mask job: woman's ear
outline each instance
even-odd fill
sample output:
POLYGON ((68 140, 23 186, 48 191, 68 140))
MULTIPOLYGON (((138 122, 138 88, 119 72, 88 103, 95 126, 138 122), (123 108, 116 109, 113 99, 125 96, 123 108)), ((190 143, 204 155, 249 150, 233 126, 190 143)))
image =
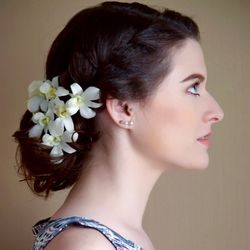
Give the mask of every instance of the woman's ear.
POLYGON ((125 101, 118 100, 118 99, 117 99, 110 98, 106 99, 106 108, 110 116, 110 117, 114 122, 116 124, 120 127, 127 128, 131 128, 134 122, 133 110, 132 103, 125 101))

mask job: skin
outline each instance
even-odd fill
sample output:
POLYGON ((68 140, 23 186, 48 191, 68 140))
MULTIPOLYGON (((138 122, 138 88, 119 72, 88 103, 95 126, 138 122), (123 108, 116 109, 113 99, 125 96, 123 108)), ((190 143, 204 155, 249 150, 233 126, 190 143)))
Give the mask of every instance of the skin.
MULTIPOLYGON (((207 76, 202 50, 199 44, 193 40, 186 40, 183 46, 174 53, 172 64, 172 71, 164 79, 150 99, 144 104, 129 102, 124 102, 114 99, 106 100, 106 109, 98 115, 98 121, 102 130, 102 137, 94 146, 85 169, 80 178, 69 194, 66 200, 59 210, 54 214, 53 218, 76 215, 92 218, 115 230, 122 235, 148 250, 154 249, 152 243, 142 227, 142 219, 151 190, 162 173, 169 169, 206 169, 209 163, 208 148, 196 140, 210 131, 213 124, 222 120, 224 115, 222 109, 205 88, 207 76), (184 82, 180 82, 193 73, 201 74, 204 78, 204 82, 200 84, 197 91, 191 85, 198 81, 194 79, 184 82), (120 123, 121 120, 127 121, 134 119, 134 125, 128 126, 120 123), (199 93, 200 97, 193 94, 199 93)), ((58 246, 63 250, 68 245, 73 249, 80 245, 87 247, 86 239, 93 239, 93 235, 89 234, 84 238, 82 229, 76 229, 72 228, 65 231, 49 244, 46 249, 54 249, 58 246), (67 245, 62 242, 67 241, 67 245)), ((112 249, 112 245, 105 247, 100 243, 103 249, 112 249)))
POLYGON ((137 151, 158 162, 157 167, 163 170, 167 168, 204 169, 208 166, 209 160, 207 151, 207 147, 197 141, 197 139, 209 133, 213 124, 223 119, 224 114, 220 106, 206 89, 207 72, 202 51, 199 43, 192 40, 188 40, 183 48, 176 53, 173 59, 173 70, 163 81, 156 93, 150 101, 146 103, 146 107, 136 115, 135 129, 137 130, 134 137, 137 151), (204 77, 204 81, 199 86, 196 91, 192 86, 195 83, 201 81, 197 77, 184 82, 181 81, 193 73, 197 73, 204 77), (200 96, 195 95, 191 93, 199 93, 200 96))

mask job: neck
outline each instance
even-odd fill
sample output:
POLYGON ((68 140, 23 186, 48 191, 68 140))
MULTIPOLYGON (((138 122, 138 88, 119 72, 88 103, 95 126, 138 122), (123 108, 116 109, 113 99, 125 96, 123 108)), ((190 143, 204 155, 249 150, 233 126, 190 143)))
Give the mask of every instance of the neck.
POLYGON ((153 167, 144 159, 135 154, 133 150, 119 150, 119 147, 112 147, 117 148, 110 153, 103 149, 96 152, 93 150, 92 154, 96 156, 90 160, 88 166, 81 176, 77 183, 71 191, 63 207, 68 209, 69 213, 72 214, 89 217, 98 220, 104 224, 117 225, 138 230, 142 230, 142 222, 144 213, 149 196, 155 184, 161 173, 159 169, 153 167))

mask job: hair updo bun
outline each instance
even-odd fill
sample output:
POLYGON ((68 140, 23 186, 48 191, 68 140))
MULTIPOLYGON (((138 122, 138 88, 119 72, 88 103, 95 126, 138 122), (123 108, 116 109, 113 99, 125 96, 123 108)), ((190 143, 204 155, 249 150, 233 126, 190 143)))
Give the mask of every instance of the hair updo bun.
MULTIPOLYGON (((188 17, 174 11, 167 9, 161 12, 139 3, 104 2, 100 5, 82 10, 74 16, 56 38, 51 47, 46 61, 46 79, 52 80, 54 76, 60 76, 59 81, 61 86, 69 90, 72 83, 77 82, 83 89, 94 86, 100 89, 102 104, 110 96, 122 100, 142 101, 152 94, 161 81, 171 69, 171 57, 175 48, 181 47, 185 40, 189 38, 199 41, 199 29, 195 22, 188 17)), ((26 111, 21 120, 19 130, 13 134, 19 145, 18 150, 20 159, 18 164, 20 172, 35 194, 48 196, 50 192, 70 187, 76 182, 93 145, 101 135, 95 125, 95 118, 85 119, 78 114, 72 116, 76 132, 79 136, 76 142, 71 142, 70 146, 77 151, 72 154, 65 153, 55 165, 50 155, 50 148, 41 143, 41 139, 28 137, 29 131, 34 125, 31 111, 26 111)), ((104 105, 95 112, 101 112, 105 107, 104 105)))

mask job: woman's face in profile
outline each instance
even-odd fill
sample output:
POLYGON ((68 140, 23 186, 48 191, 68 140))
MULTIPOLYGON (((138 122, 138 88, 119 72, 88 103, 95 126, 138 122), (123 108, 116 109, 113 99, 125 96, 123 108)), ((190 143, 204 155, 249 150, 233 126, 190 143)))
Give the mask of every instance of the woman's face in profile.
MULTIPOLYGON (((137 149, 142 151, 147 158, 161 164, 164 168, 169 167, 191 169, 203 169, 207 167, 209 162, 208 151, 209 146, 197 140, 211 132, 213 123, 221 121, 224 115, 222 109, 211 95, 206 89, 206 85, 207 73, 202 50, 198 42, 188 39, 181 48, 177 49, 172 59, 172 70, 162 82, 150 100, 143 106, 135 117, 135 137, 137 149)), ((211 141, 211 135, 209 140, 211 141)))

